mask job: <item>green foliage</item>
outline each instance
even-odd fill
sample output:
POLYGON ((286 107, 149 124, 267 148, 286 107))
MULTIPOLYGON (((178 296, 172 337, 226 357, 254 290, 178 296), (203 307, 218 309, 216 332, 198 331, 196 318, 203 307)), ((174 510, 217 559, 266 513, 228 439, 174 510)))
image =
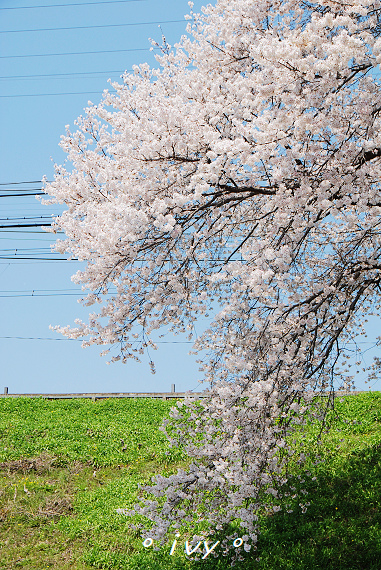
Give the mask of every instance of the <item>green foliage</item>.
MULTIPOLYGON (((138 531, 131 529, 130 520, 115 511, 119 508, 129 509, 139 500, 139 485, 150 483, 153 475, 159 472, 169 474, 187 463, 180 449, 170 449, 159 427, 174 402, 145 399, 113 399, 94 402, 83 400, 57 400, 2 398, 0 406, 0 570, 26 569, 89 570, 93 568, 116 570, 186 570, 192 568, 207 570, 227 570, 229 565, 216 546, 216 554, 198 562, 185 556, 184 547, 185 536, 181 536, 172 557, 167 546, 160 549, 144 548, 138 531)), ((303 468, 295 463, 289 484, 296 490, 305 489, 310 507, 303 513, 297 500, 287 499, 289 514, 285 510, 262 518, 257 550, 246 554, 244 562, 236 563, 236 568, 265 570, 379 570, 381 557, 381 393, 346 396, 341 403, 338 398, 330 415, 331 429, 327 434, 323 429, 320 445, 315 442, 321 426, 311 424, 297 440, 296 447, 311 454, 303 468), (314 464, 317 451, 321 457, 320 463, 314 464)), ((208 536, 209 546, 221 537, 208 536)), ((238 527, 229 531, 241 536, 238 527)))

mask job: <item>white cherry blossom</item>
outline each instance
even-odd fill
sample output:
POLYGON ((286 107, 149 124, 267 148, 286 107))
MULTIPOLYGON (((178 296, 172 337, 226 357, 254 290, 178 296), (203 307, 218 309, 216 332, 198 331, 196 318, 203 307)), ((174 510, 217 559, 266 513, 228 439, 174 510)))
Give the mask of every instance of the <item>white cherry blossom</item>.
POLYGON ((149 491, 159 499, 136 509, 154 522, 149 537, 164 540, 184 523, 203 520, 210 529, 225 529, 232 520, 240 520, 245 532, 244 550, 257 541, 259 512, 276 512, 287 487, 283 470, 291 454, 291 433, 310 414, 312 399, 321 391, 351 380, 340 367, 347 340, 360 328, 367 313, 380 309, 381 203, 381 89, 376 73, 381 62, 381 3, 377 1, 218 0, 215 6, 208 5, 201 14, 190 13, 187 33, 173 49, 164 42, 157 69, 139 65, 97 105, 90 105, 77 122, 77 132, 67 132, 61 144, 72 167, 57 167, 55 180, 45 187, 53 203, 66 204, 66 211, 56 219, 55 230, 64 230, 66 237, 55 248, 87 262, 87 267, 72 278, 90 292, 86 304, 104 301, 99 311, 74 327, 57 327, 70 338, 89 337, 87 343, 119 346, 115 359, 137 358, 142 346, 136 346, 136 325, 142 329, 141 343, 149 344, 150 333, 170 323, 174 332, 191 331, 196 319, 219 306, 213 325, 195 343, 195 349, 209 351, 202 363, 205 379, 213 386, 209 397, 201 402, 187 401, 164 426, 172 444, 182 446, 194 461, 189 469, 156 481, 149 491))

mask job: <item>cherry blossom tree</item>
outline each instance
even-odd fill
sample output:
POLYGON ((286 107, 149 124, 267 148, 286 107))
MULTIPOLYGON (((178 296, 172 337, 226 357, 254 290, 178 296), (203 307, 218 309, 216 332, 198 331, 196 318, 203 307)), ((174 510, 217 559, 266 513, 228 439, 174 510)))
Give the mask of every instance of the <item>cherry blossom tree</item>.
POLYGON ((72 338, 88 338, 86 344, 116 345, 118 352, 111 360, 134 358, 151 341, 150 334, 169 324, 175 332, 193 332, 195 320, 218 308, 213 324, 195 343, 195 349, 209 352, 202 364, 205 379, 213 386, 207 398, 178 404, 164 428, 173 445, 181 445, 194 460, 189 469, 168 477, 159 477, 148 491, 156 497, 136 509, 154 523, 147 536, 162 540, 198 519, 209 529, 223 530, 236 520, 245 531, 243 548, 247 550, 256 543, 258 512, 276 511, 287 498, 285 468, 292 454, 291 437, 310 414, 318 393, 352 381, 345 368, 346 344, 362 327, 366 315, 380 309, 381 229, 381 132, 380 128, 381 92, 377 76, 381 55, 381 3, 377 0, 319 1, 219 0, 198 14, 190 13, 187 33, 174 48, 163 42, 157 70, 141 64, 96 105, 91 104, 77 122, 78 130, 61 138, 72 169, 57 166, 55 180, 45 187, 53 202, 68 206, 56 221, 55 230, 63 230, 68 238, 56 243, 56 248, 88 263, 73 279, 89 291, 85 304, 103 303, 98 313, 91 314, 88 323, 78 322, 76 328, 58 327, 62 333, 72 338))

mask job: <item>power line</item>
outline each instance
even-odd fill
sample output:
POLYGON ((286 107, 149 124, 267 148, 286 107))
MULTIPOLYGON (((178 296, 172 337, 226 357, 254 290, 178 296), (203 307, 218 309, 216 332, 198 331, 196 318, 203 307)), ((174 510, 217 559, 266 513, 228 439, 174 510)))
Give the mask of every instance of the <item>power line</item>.
POLYGON ((52 251, 49 247, 42 247, 40 248, 12 248, 4 249, 0 250, 0 255, 9 255, 9 252, 20 252, 18 253, 24 252, 22 253, 34 252, 34 256, 37 252, 38 254, 53 253, 57 253, 52 251))
POLYGON ((65 341, 73 341, 82 342, 82 340, 78 339, 57 338, 39 337, 28 337, 8 336, 1 336, 0 339, 9 339, 30 340, 36 340, 65 341))
POLYGON ((44 74, 23 75, 11 76, 0 76, 0 80, 5 80, 14 79, 18 80, 33 79, 37 79, 37 78, 41 79, 53 77, 57 78, 62 77, 92 75, 102 75, 114 73, 122 74, 126 71, 128 72, 132 72, 132 70, 123 70, 125 71, 117 70, 111 70, 107 71, 101 71, 79 72, 62 73, 44 74))
MULTIPOLYGON (((50 260, 52 259, 46 260, 39 260, 41 261, 30 259, 28 257, 28 261, 20 261, 19 260, 18 265, 28 265, 45 263, 47 261, 54 263, 54 262, 59 261, 63 261, 61 260, 50 260)), ((4 262, 0 260, 0 265, 5 265, 10 266, 10 261, 13 261, 8 259, 9 260, 4 261, 4 262)), ((69 261, 71 260, 66 260, 69 261)))
MULTIPOLYGON (((83 339, 74 339, 62 338, 40 337, 32 337, 10 336, 0 336, 0 339, 7 339, 30 340, 38 340, 61 341, 72 341, 83 342, 83 339)), ((194 344, 194 341, 152 341, 156 344, 194 344)), ((133 341, 136 343, 143 342, 141 341, 133 341)), ((365 342, 361 344, 370 344, 369 342, 365 343, 365 342)))
MULTIPOLYGON (((35 54, 13 55, 4 56, 0 56, 0 59, 20 58, 43 57, 57 56, 78 55, 98 54, 109 53, 120 53, 140 51, 151 51, 151 48, 132 48, 128 49, 106 50, 95 51, 73 52, 51 53, 35 54)), ((155 50, 156 48, 152 48, 155 50)))
POLYGON ((0 188, 0 191, 5 192, 28 192, 41 191, 41 187, 37 188, 0 188))
POLYGON ((7 293, 31 293, 29 292, 36 293, 47 293, 51 292, 58 293, 70 292, 76 294, 84 293, 85 292, 81 289, 74 290, 70 289, 59 289, 37 290, 35 289, 31 290, 32 289, 25 290, 15 290, 11 289, 13 290, 0 290, 0 294, 7 293))
MULTIPOLYGON (((39 238, 35 239, 27 237, 29 238, 17 238, 17 241, 24 241, 29 243, 32 241, 46 243, 45 239, 41 238, 39 238)), ((9 237, 1 237, 0 235, 0 240, 5 240, 9 241, 9 237)), ((46 232, 41 232, 42 233, 46 236, 50 235, 46 232)), ((37 234, 40 233, 40 232, 26 232, 34 234, 33 233, 37 234)), ((14 233, 24 233, 22 232, 13 232, 14 233)), ((6 232, 1 232, 4 233, 8 233, 6 232)), ((11 232, 9 232, 9 233, 13 233, 11 232)))
POLYGON ((7 192, 10 194, 0 194, 0 198, 9 198, 27 196, 45 195, 46 194, 41 187, 37 188, 4 188, 0 187, 0 192, 7 192))
POLYGON ((111 28, 120 27, 134 26, 145 25, 157 25, 172 23, 181 23, 185 21, 184 19, 180 20, 155 21, 147 22, 126 23, 112 24, 97 25, 79 26, 64 27, 48 28, 30 29, 10 30, 0 30, 0 34, 13 33, 23 33, 38 32, 61 31, 84 29, 111 28))
POLYGON ((11 247, 13 248, 4 249, 0 249, 0 255, 9 255, 8 251, 9 252, 12 251, 16 251, 20 253, 24 252, 28 253, 33 251, 35 256, 37 252, 39 255, 47 253, 57 253, 52 251, 49 247, 31 247, 27 248, 11 247))
MULTIPOLYGON (((40 205, 36 204, 36 205, 33 204, 31 208, 23 208, 24 213, 36 214, 41 210, 37 207, 40 205)), ((20 210, 20 203, 18 205, 15 200, 15 203, 12 203, 12 209, 8 209, 10 213, 18 213, 20 210)), ((20 202, 20 201, 18 198, 18 202, 20 202)), ((23 205, 24 207, 24 202, 23 205)))
POLYGON ((27 257, 15 256, 11 257, 7 256, 0 256, 1 261, 2 260, 13 261, 20 261, 18 260, 27 261, 25 260, 32 261, 49 261, 47 262, 56 261, 78 261, 78 259, 58 258, 51 258, 27 257))
POLYGON ((4 225, 0 225, 0 229, 17 228, 24 228, 41 227, 43 226, 46 227, 54 225, 51 223, 43 223, 37 224, 39 223, 35 223, 31 224, 14 224, 4 225))
POLYGON ((7 194, 4 195, 0 194, 0 198, 11 198, 15 197, 32 196, 41 195, 45 195, 45 192, 29 192, 29 193, 11 194, 13 195, 7 194))
POLYGON ((58 214, 52 214, 48 216, 42 216, 20 217, 14 217, 8 218, 10 217, 4 218, 0 218, 0 221, 7 221, 22 220, 41 219, 51 219, 52 216, 58 216, 58 214))
MULTIPOLYGON (((56 338, 44 337, 32 337, 10 336, 0 336, 0 339, 8 339, 31 340, 38 340, 61 341, 72 341, 83 342, 83 340, 81 339, 56 338)), ((156 344, 195 344, 191 341, 152 341, 156 344)), ((140 341, 134 341, 138 343, 142 341, 140 341)))
POLYGON ((47 297, 66 296, 74 296, 78 297, 78 293, 65 293, 39 294, 35 294, 31 293, 33 294, 25 294, 5 295, 0 295, 0 298, 9 298, 30 297, 47 297))
POLYGON ((106 4, 128 3, 133 2, 141 2, 147 0, 112 0, 108 1, 104 1, 86 2, 66 4, 41 5, 33 6, 26 6, 8 7, 4 7, 0 8, 0 10, 12 10, 29 9, 52 8, 62 7, 79 6, 86 6, 106 4))
MULTIPOLYGON (((8 230, 3 228, 1 233, 20 234, 28 234, 35 235, 40 234, 48 237, 48 233, 44 231, 40 230, 41 231, 25 230, 20 230, 10 229, 8 230)), ((56 232, 56 234, 62 234, 65 232, 59 231, 56 232)), ((39 227, 41 226, 37 226, 35 227, 39 227)))
POLYGON ((56 96, 79 95, 84 95, 95 94, 101 96, 103 92, 99 91, 87 91, 83 92, 69 92, 53 93, 49 93, 27 94, 5 95, 0 95, 0 98, 17 98, 29 97, 52 96, 56 96))
MULTIPOLYGON (((12 261, 23 260, 37 260, 50 261, 54 260, 63 261, 69 261, 70 259, 66 257, 61 257, 55 258, 51 256, 58 254, 54 251, 36 251, 28 253, 22 250, 14 249, 7 251, 0 251, 0 259, 12 261)), ((74 261, 79 261, 76 257, 74 261)), ((63 255, 62 253, 57 255, 63 255)))
MULTIPOLYGON (((41 184, 44 182, 41 180, 35 180, 31 181, 14 182, 0 183, 0 186, 20 185, 23 184, 41 184)), ((47 182, 49 182, 48 180, 47 182)))

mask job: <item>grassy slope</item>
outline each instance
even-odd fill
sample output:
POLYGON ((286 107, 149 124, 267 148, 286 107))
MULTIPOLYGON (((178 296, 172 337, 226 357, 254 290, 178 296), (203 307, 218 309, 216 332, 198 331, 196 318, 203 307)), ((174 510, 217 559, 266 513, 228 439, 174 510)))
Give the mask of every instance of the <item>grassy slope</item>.
MULTIPOLYGON (((155 472, 174 472, 184 459, 177 450, 170 450, 158 427, 173 403, 149 399, 103 400, 95 402, 85 400, 53 401, 8 398, 0 400, 0 569, 55 569, 89 570, 93 568, 158 570, 183 569, 200 566, 197 562, 187 560, 179 547, 174 556, 169 556, 168 547, 157 552, 143 548, 138 535, 128 527, 127 519, 115 512, 118 507, 127 508, 134 505, 138 496, 138 484, 148 483, 155 472)), ((295 487, 301 485, 309 491, 308 500, 312 504, 304 514, 298 506, 289 514, 281 512, 263 521, 257 552, 248 555, 241 568, 311 570, 381 570, 381 393, 347 396, 343 403, 336 403, 337 420, 334 429, 324 439, 321 453, 325 460, 313 470, 318 480, 301 483, 295 478, 295 487)), ((229 568, 225 560, 220 556, 199 563, 204 568, 229 568)), ((313 430, 306 439, 306 448, 313 448, 313 430)))

